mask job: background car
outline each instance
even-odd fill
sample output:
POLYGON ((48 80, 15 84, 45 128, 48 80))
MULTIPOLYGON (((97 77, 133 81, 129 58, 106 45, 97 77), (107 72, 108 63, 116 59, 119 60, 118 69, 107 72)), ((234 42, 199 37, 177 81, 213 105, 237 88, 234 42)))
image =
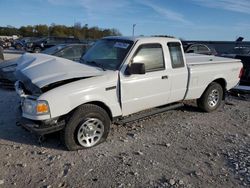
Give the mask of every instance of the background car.
POLYGON ((5 49, 9 47, 9 42, 8 44, 7 40, 0 39, 0 48, 1 46, 4 50, 5 49))
POLYGON ((15 49, 20 50, 24 50, 24 49, 26 45, 26 43, 36 41, 34 40, 38 40, 38 38, 36 37, 23 37, 25 38, 18 39, 14 41, 13 46, 15 49))
POLYGON ((249 87, 248 90, 250 91, 250 54, 248 55, 236 55, 235 59, 236 58, 237 59, 241 59, 241 60, 243 64, 243 71, 241 76, 239 85, 246 86, 248 86, 249 87))
POLYGON ((26 45, 26 51, 31 52, 32 52, 38 53, 46 49, 59 44, 80 43, 80 40, 75 38, 71 38, 57 37, 46 37, 42 38, 32 42, 28 42, 26 45))
MULTIPOLYGON (((79 61, 82 55, 85 54, 89 46, 85 44, 62 44, 49 48, 42 52, 42 53, 55 56, 65 58, 74 61, 79 61)), ((5 61, 0 64, 0 85, 4 86, 8 86, 13 87, 14 82, 15 84, 16 78, 14 72, 15 72, 18 61, 19 58, 16 58, 16 59, 5 61)))
POLYGON ((250 92, 250 47, 248 46, 237 46, 239 47, 235 47, 227 52, 223 54, 220 55, 223 57, 225 57, 239 59, 242 61, 243 67, 243 71, 241 72, 241 76, 239 84, 233 89, 232 90, 232 91, 243 92, 250 92))
POLYGON ((53 55, 55 56, 65 58, 74 61, 79 61, 81 56, 87 51, 88 47, 88 45, 86 44, 61 44, 54 46, 43 51, 41 52, 49 55, 53 55))
POLYGON ((243 67, 241 74, 240 80, 238 85, 234 88, 231 91, 239 93, 250 93, 250 55, 237 55, 236 54, 235 59, 240 59, 242 61, 243 67))
POLYGON ((185 53, 194 53, 198 54, 211 55, 216 55, 218 54, 213 46, 209 45, 201 44, 189 44, 189 46, 188 44, 184 50, 185 50, 185 53))
POLYGON ((220 56, 225 57, 235 58, 237 55, 250 55, 250 47, 248 46, 237 46, 239 47, 234 47, 234 48, 220 55, 220 56))

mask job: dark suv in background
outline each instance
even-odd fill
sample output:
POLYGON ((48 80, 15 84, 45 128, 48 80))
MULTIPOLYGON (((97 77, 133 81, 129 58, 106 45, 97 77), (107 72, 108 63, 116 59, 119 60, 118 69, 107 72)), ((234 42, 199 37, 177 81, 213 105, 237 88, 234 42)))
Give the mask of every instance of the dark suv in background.
POLYGON ((232 58, 239 59, 242 61, 243 67, 241 74, 241 76, 240 81, 238 86, 233 89, 234 90, 242 91, 243 90, 250 93, 250 46, 237 46, 227 52, 223 54, 220 55, 223 57, 227 57, 232 58))
POLYGON ((27 43, 26 46, 26 51, 31 52, 33 52, 37 53, 41 52, 41 51, 51 47, 59 44, 76 43, 80 43, 80 40, 75 38, 71 38, 57 37, 45 37, 40 39, 39 39, 35 41, 27 43))

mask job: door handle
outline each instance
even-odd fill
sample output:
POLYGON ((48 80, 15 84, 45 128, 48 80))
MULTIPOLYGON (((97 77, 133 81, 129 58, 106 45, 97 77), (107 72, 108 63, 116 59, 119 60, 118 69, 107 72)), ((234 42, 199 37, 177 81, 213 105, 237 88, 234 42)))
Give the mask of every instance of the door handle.
POLYGON ((168 75, 165 75, 160 78, 164 79, 168 79, 168 75))

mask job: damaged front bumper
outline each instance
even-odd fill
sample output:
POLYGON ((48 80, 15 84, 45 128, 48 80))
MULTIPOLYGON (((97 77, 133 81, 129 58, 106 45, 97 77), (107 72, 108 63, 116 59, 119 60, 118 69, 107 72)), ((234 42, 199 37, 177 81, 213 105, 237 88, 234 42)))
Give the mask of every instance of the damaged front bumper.
POLYGON ((58 121, 58 119, 54 119, 43 121, 32 120, 22 117, 21 107, 20 109, 19 107, 17 114, 16 126, 21 126, 27 130, 33 133, 37 134, 41 136, 62 130, 65 126, 65 120, 58 121))

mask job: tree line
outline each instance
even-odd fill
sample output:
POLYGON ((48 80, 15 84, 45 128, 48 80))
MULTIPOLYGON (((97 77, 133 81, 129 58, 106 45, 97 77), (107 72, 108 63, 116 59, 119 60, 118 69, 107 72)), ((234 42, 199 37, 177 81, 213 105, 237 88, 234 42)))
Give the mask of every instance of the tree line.
POLYGON ((0 35, 4 36, 8 36, 17 35, 23 37, 37 37, 48 36, 69 37, 73 37, 81 39, 96 39, 101 38, 107 36, 119 36, 122 34, 116 29, 103 29, 96 26, 94 27, 89 27, 87 23, 83 26, 79 23, 75 23, 74 26, 67 26, 63 25, 51 24, 50 26, 46 25, 38 24, 40 25, 35 25, 21 26, 20 28, 16 28, 11 26, 4 27, 0 27, 0 35))

